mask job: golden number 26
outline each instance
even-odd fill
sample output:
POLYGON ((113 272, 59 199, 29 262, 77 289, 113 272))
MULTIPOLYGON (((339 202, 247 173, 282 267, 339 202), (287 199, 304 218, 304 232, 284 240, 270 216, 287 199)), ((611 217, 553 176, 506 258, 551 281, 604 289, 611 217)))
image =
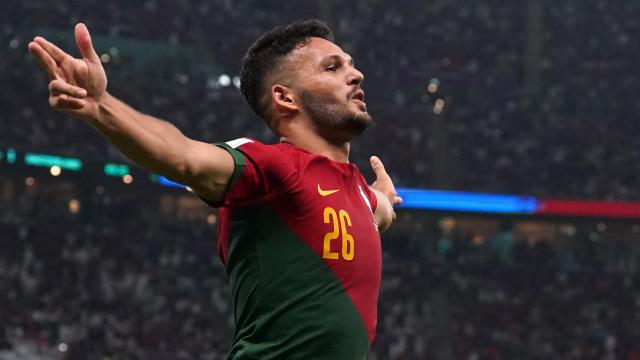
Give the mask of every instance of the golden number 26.
POLYGON ((344 260, 350 261, 354 258, 355 243, 352 235, 348 233, 347 228, 352 226, 352 223, 348 213, 342 209, 337 212, 334 208, 326 207, 324 210, 324 224, 333 224, 333 229, 324 235, 323 250, 323 258, 328 259, 339 259, 340 255, 338 252, 331 251, 331 241, 340 238, 340 233, 342 234, 341 255, 344 260))

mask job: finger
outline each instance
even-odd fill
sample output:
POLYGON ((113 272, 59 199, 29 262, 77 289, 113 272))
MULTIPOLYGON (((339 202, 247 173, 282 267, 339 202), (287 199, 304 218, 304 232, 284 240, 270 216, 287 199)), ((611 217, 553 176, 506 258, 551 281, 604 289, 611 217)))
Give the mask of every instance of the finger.
POLYGON ((49 89, 52 96, 55 96, 63 94, 78 98, 82 98, 86 97, 87 93, 85 89, 72 85, 60 79, 56 79, 51 81, 49 85, 49 89))
POLYGON ((83 57, 91 62, 96 64, 100 63, 100 59, 93 47, 91 38, 88 30, 85 24, 79 22, 75 27, 75 35, 76 43, 83 57))
POLYGON ((58 96, 53 96, 49 98, 49 103, 52 108, 58 111, 71 110, 77 110, 83 108, 85 104, 84 100, 72 97, 65 95, 60 95, 58 96))
POLYGON ((377 178, 379 178, 382 176, 388 176, 381 160, 376 156, 371 156, 370 161, 373 170, 377 178))
POLYGON ((34 42, 29 42, 28 48, 31 54, 35 57, 42 67, 47 73, 52 80, 57 79, 56 71, 57 65, 55 61, 38 43, 34 42))
POLYGON ((52 57, 54 61, 58 64, 62 63, 66 58, 71 57, 58 47, 52 43, 43 38, 38 36, 33 40, 39 45, 52 57))
POLYGON ((393 204, 396 205, 401 205, 403 201, 403 199, 402 198, 398 196, 394 196, 393 200, 393 204))

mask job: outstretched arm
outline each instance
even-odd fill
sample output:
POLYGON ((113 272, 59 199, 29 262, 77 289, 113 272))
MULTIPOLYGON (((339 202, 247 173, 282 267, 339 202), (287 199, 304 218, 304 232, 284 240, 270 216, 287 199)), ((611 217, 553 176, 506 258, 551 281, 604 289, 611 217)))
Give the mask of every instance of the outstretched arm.
POLYGON ((225 151, 212 145, 190 139, 170 123, 139 112, 107 93, 107 78, 99 57, 93 47, 88 29, 83 23, 75 26, 75 37, 77 45, 82 55, 81 59, 74 58, 50 42, 41 37, 36 37, 28 46, 30 51, 37 59, 48 74, 51 80, 49 84, 49 104, 54 109, 87 122, 94 127, 126 156, 143 167, 178 182, 189 186, 201 196, 214 203, 222 199, 228 180, 233 172, 234 164, 230 155, 225 151))
POLYGON ((387 173, 381 160, 376 156, 372 156, 370 159, 371 166, 376 176, 376 180, 370 187, 376 196, 377 200, 377 206, 374 215, 380 232, 384 231, 390 227, 396 216, 393 205, 398 205, 402 203, 402 198, 398 196, 392 181, 390 177, 387 173))

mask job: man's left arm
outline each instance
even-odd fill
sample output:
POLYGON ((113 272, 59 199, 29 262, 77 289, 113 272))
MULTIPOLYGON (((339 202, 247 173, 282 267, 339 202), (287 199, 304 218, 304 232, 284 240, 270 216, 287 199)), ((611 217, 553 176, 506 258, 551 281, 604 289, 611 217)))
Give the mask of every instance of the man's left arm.
POLYGON ((382 232, 389 228, 396 217, 396 215, 392 205, 398 205, 402 203, 402 198, 398 196, 392 181, 390 177, 387 173, 381 160, 376 156, 372 156, 370 159, 371 166, 376 176, 376 180, 369 187, 375 195, 377 199, 377 204, 374 216, 380 232, 382 232))

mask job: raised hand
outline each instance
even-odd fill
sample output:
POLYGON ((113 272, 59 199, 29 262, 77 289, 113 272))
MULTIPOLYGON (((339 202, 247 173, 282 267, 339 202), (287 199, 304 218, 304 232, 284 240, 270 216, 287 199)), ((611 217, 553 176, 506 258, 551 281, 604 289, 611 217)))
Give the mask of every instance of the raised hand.
MULTIPOLYGON (((388 175, 382 162, 377 156, 372 156, 370 159, 371 166, 376 176, 376 179, 370 187, 373 189, 378 191, 384 195, 389 202, 390 206, 396 205, 400 205, 402 202, 402 198, 398 196, 392 181, 389 175, 388 175)), ((392 218, 395 219, 396 215, 391 207, 392 214, 392 218)))
POLYGON ((76 43, 82 55, 81 59, 74 58, 52 43, 41 37, 37 37, 28 44, 29 51, 34 55, 51 79, 49 86, 49 104, 54 109, 80 119, 89 119, 97 117, 99 100, 106 94, 107 79, 105 72, 99 57, 93 47, 87 27, 80 22, 75 28, 75 37, 76 43))

